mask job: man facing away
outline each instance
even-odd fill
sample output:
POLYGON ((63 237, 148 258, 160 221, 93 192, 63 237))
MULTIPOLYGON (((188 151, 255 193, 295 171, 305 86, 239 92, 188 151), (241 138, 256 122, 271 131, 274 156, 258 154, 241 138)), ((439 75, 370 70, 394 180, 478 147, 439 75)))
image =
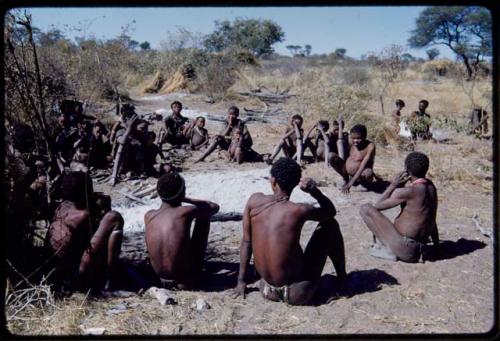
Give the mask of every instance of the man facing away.
POLYGON ((173 280, 177 282, 177 287, 181 289, 190 289, 197 285, 196 278, 201 273, 210 227, 210 217, 219 211, 219 206, 213 202, 188 198, 185 195, 185 181, 178 173, 172 172, 161 176, 157 184, 157 190, 163 204, 157 209, 148 211, 145 215, 145 238, 151 264, 154 270, 159 276, 161 280, 173 280), (194 226, 191 234, 191 227, 194 220, 194 226), (181 205, 184 203, 189 205, 181 205))
POLYGON ((412 152, 405 158, 405 166, 406 170, 397 175, 391 184, 382 195, 375 205, 365 204, 361 206, 360 213, 362 218, 374 235, 374 244, 370 252, 373 256, 393 260, 401 260, 405 262, 418 262, 430 236, 434 244, 438 244, 439 240, 436 216, 438 202, 437 191, 433 183, 425 177, 429 166, 429 160, 425 154, 418 152, 412 152), (401 205, 401 211, 393 223, 380 212, 397 206, 401 205), (402 188, 397 188, 405 185, 410 180, 410 185, 402 188))
POLYGON ((337 212, 332 202, 316 186, 313 180, 308 178, 301 179, 301 168, 292 158, 281 158, 272 165, 270 182, 273 192, 272 196, 257 192, 251 195, 245 207, 243 221, 243 236, 240 247, 240 267, 237 286, 234 291, 234 297, 241 295, 245 298, 246 284, 245 280, 250 259, 253 253, 255 266, 261 277, 260 288, 262 294, 266 299, 285 302, 294 305, 303 305, 309 303, 316 291, 327 257, 332 260, 338 277, 342 282, 346 278, 344 247, 343 239, 337 222, 334 217, 337 212), (290 195, 299 182, 301 190, 309 194, 318 201, 319 207, 290 201, 290 195), (302 227, 307 220, 319 222, 304 251, 299 244, 302 227))

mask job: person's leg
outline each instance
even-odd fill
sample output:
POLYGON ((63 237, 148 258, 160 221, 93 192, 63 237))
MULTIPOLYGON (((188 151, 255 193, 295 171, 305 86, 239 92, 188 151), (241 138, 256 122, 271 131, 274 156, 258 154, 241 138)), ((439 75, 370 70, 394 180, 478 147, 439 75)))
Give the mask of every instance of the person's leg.
POLYGON ((349 175, 347 172, 345 164, 347 162, 339 157, 334 157, 331 163, 335 171, 342 177, 346 184, 349 180, 349 175))
POLYGON ((304 281, 300 282, 294 283, 290 291, 290 300, 291 304, 306 304, 314 295, 328 256, 331 259, 338 277, 342 282, 346 277, 344 244, 342 235, 338 224, 336 220, 332 218, 319 224, 310 239, 304 251, 304 281))
POLYGON ((90 285, 97 280, 100 273, 104 267, 108 281, 115 277, 118 266, 118 262, 123 235, 123 230, 124 220, 120 213, 114 211, 110 211, 104 215, 97 230, 91 238, 89 247, 85 251, 81 259, 79 270, 80 273, 90 285))
POLYGON ((194 226, 190 242, 192 266, 193 266, 193 273, 199 273, 202 269, 206 250, 207 246, 209 233, 210 229, 210 218, 197 218, 194 223, 194 226))
POLYGON ((284 137, 282 137, 279 141, 278 143, 273 150, 270 157, 268 159, 268 163, 272 163, 272 162, 282 149, 283 149, 285 156, 289 156, 287 154, 288 149, 289 149, 284 137))
POLYGON ((307 149, 309 149, 314 157, 316 156, 316 150, 317 148, 312 141, 311 138, 307 138, 305 142, 304 143, 302 155, 304 155, 307 149))
POLYGON ((212 153, 221 143, 223 139, 223 137, 219 135, 216 135, 213 141, 205 151, 202 156, 195 160, 195 163, 203 161, 206 157, 212 153))
POLYGON ((360 209, 360 214, 363 220, 374 235, 377 240, 385 246, 389 247, 390 251, 399 259, 406 262, 413 262, 418 261, 416 253, 417 249, 405 242, 404 239, 396 229, 393 224, 389 219, 370 204, 363 204, 360 209))
POLYGON ((245 152, 239 147, 235 148, 234 157, 237 163, 240 164, 244 162, 245 160, 245 152))

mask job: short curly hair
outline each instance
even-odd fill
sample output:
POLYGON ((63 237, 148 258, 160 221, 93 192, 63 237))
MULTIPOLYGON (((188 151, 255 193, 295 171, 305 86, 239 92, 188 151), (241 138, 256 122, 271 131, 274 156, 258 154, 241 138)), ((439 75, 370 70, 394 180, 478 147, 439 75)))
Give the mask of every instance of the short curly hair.
POLYGON ((231 112, 235 114, 237 117, 239 114, 239 108, 236 106, 231 106, 230 108, 229 106, 228 113, 231 112))
POLYGON ((183 107, 181 102, 179 101, 173 101, 170 105, 170 106, 172 110, 174 105, 178 105, 182 108, 183 107))
POLYGON ((405 102, 401 99, 397 99, 399 100, 396 100, 395 104, 397 105, 395 106, 399 106, 404 107, 405 106, 405 102))
POLYGON ((301 177, 301 168, 297 162, 290 158, 281 158, 272 165, 271 171, 271 176, 274 177, 280 188, 287 193, 291 193, 293 189, 297 186, 300 181, 301 177))
POLYGON ((408 154, 405 160, 405 166, 409 173, 414 176, 421 178, 425 177, 426 174, 429 168, 429 158, 424 154, 420 152, 413 152, 408 154))
POLYGON ((357 124, 351 128, 350 133, 356 133, 360 135, 364 140, 367 136, 367 130, 366 126, 365 126, 361 124, 357 124))
POLYGON ((330 126, 328 121, 326 120, 320 120, 319 122, 318 120, 318 125, 321 126, 321 127, 325 132, 329 130, 330 126))
POLYGON ((185 182, 182 176, 175 172, 170 172, 172 173, 167 173, 160 177, 157 183, 157 190, 158 194, 162 201, 170 204, 173 203, 178 202, 184 198, 185 192, 185 182))

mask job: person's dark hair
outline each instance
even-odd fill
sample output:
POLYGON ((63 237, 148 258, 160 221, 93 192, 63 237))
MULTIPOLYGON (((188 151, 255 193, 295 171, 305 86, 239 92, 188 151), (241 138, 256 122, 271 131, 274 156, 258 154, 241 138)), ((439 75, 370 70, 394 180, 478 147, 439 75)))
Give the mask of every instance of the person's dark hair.
POLYGON ((183 178, 179 174, 175 172, 170 172, 172 173, 167 173, 160 177, 157 183, 157 190, 158 194, 162 201, 170 204, 178 202, 182 199, 185 192, 185 182, 183 178))
POLYGON ((405 160, 405 166, 409 173, 414 176, 421 178, 425 177, 429 167, 429 161, 428 157, 424 154, 420 152, 413 152, 408 154, 405 160))
POLYGON ((423 99, 424 100, 420 100, 419 103, 421 103, 425 104, 426 108, 427 107, 429 106, 429 102, 427 100, 423 99))
POLYGON ((350 133, 356 133, 360 135, 364 140, 367 136, 367 130, 366 126, 365 126, 361 124, 357 124, 351 128, 350 133))
POLYGON ((321 126, 324 131, 328 131, 330 126, 329 127, 329 122, 325 120, 320 120, 319 122, 318 120, 318 125, 321 126))
POLYGON ((199 117, 196 117, 196 121, 201 120, 205 121, 205 117, 201 116, 197 116, 199 117))
POLYGON ((272 177, 274 177, 280 188, 287 193, 290 194, 294 188, 300 182, 301 176, 301 168, 297 162, 290 158, 281 158, 273 164, 270 172, 272 177))
POLYGON ((93 192, 92 180, 89 175, 85 172, 77 171, 79 172, 72 172, 65 175, 62 180, 61 189, 62 199, 70 201, 76 204, 77 207, 87 207, 93 199, 89 197, 93 192))
POLYGON ((231 106, 230 108, 229 106, 228 112, 232 112, 236 114, 237 115, 239 115, 239 108, 236 106, 231 106))
POLYGON ((293 120, 298 119, 303 122, 303 118, 302 116, 298 114, 294 114, 291 118, 293 120))
POLYGON ((172 102, 170 106, 171 108, 172 109, 175 104, 176 104, 182 107, 182 103, 179 101, 176 101, 172 102))
POLYGON ((399 99, 397 100, 396 100, 395 104, 397 105, 395 106, 400 106, 404 107, 405 106, 405 102, 403 100, 399 99))

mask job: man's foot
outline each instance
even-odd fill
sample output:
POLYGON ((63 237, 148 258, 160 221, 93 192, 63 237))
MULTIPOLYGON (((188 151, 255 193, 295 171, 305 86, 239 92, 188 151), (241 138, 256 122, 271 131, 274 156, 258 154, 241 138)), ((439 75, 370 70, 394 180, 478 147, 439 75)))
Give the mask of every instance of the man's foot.
POLYGON ((390 249, 390 248, 384 245, 377 243, 371 246, 369 250, 369 254, 374 257, 377 258, 389 260, 393 261, 397 261, 397 256, 390 249))

